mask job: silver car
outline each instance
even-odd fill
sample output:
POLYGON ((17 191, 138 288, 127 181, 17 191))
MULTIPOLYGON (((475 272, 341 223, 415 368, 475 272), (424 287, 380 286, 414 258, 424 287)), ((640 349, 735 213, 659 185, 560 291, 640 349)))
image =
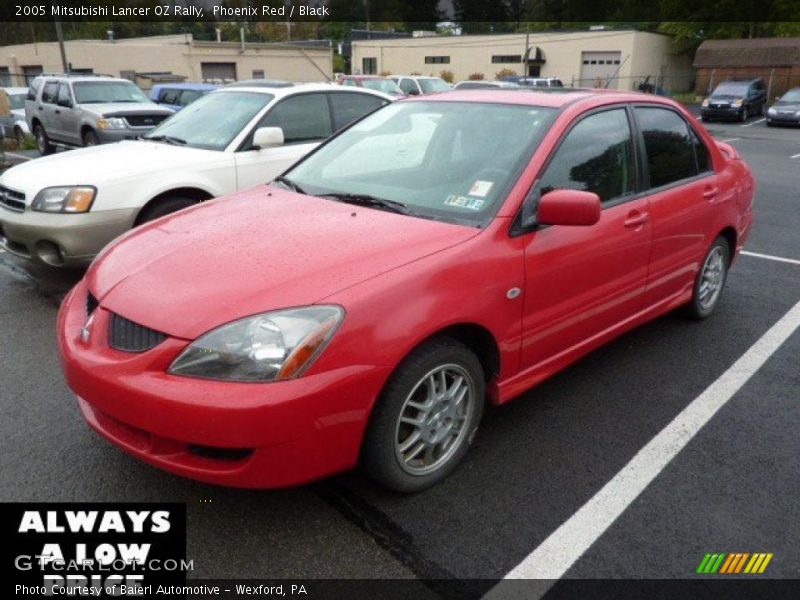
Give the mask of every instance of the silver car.
POLYGON ((0 138, 10 138, 15 139, 20 142, 24 141, 25 136, 29 134, 29 129, 25 119, 25 113, 24 106, 28 89, 19 87, 9 87, 5 88, 0 88, 0 93, 6 94, 10 107, 10 114, 0 114, 0 138))
POLYGON ((72 146, 91 146, 99 144, 137 138, 146 133, 175 112, 171 109, 159 106, 150 100, 136 85, 126 79, 104 76, 66 74, 37 76, 31 83, 25 103, 26 120, 36 140, 39 151, 43 155, 52 153, 57 145, 72 146))

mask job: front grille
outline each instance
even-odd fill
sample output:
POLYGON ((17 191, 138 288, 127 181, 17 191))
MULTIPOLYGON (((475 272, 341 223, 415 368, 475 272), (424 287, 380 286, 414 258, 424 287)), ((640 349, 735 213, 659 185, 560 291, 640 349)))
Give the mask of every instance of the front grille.
POLYGON ((146 327, 124 318, 119 315, 112 313, 109 329, 109 344, 112 348, 123 351, 137 353, 144 352, 158 345, 166 339, 166 335, 162 333, 146 327))
POLYGON ((136 114, 134 115, 127 115, 124 117, 128 123, 130 127, 153 127, 161 123, 168 115, 158 115, 136 114))
POLYGON ((99 305, 97 298, 90 293, 87 293, 86 308, 87 315, 91 315, 94 311, 99 305))
POLYGON ((202 457, 217 460, 237 461, 247 458, 253 454, 254 450, 246 448, 222 448, 199 445, 189 445, 188 448, 191 453, 202 457))
POLYGON ((24 212, 25 208, 25 194, 20 192, 15 191, 3 186, 0 186, 0 205, 1 205, 10 210, 17 212, 24 212))

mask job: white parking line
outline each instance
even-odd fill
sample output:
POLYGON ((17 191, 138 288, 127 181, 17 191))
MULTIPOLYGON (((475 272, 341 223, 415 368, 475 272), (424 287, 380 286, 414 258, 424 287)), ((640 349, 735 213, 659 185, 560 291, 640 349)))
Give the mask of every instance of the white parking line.
POLYGON ((6 151, 4 155, 9 156, 27 161, 32 159, 32 157, 27 156, 14 153, 6 151))
POLYGON ((765 118, 761 118, 761 119, 745 124, 741 125, 741 127, 750 127, 754 125, 765 121, 767 119, 765 118))
MULTIPOLYGON (((682 411, 644 447, 598 492, 507 575, 504 579, 532 579, 543 580, 532 585, 535 597, 526 589, 525 598, 541 598, 600 537, 709 421, 744 385, 800 326, 800 302, 798 302, 748 349, 737 361, 682 411)), ((514 589, 510 584, 506 589, 501 581, 484 597, 495 599, 506 598, 513 595, 514 589)))
POLYGON ((735 137, 734 138, 730 138, 721 140, 720 141, 724 143, 728 143, 739 140, 742 138, 735 137))
POLYGON ((739 252, 743 255, 780 262, 800 265, 800 260, 781 257, 777 256, 758 253, 746 251, 739 252))
POLYGON ((800 158, 800 153, 790 156, 791 160, 792 159, 800 158))

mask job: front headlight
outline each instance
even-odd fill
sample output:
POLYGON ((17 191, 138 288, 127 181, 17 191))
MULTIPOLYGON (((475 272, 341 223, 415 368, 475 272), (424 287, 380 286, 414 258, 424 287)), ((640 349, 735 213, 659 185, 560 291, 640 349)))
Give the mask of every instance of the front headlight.
POLYGON ((702 107, 708 107, 709 105, 709 100, 710 99, 706 98, 702 101, 702 107))
POLYGON ((309 367, 331 339, 344 315, 343 309, 337 306, 323 305, 273 311, 241 319, 222 326, 202 336, 186 348, 175 360, 169 368, 171 374, 218 380, 263 382, 288 379, 299 376, 309 367))
POLYGON ((31 208, 35 211, 63 213, 83 213, 88 212, 96 195, 96 188, 89 186, 62 186, 46 188, 40 191, 33 200, 31 208))
POLYGON ((773 116, 777 114, 777 110, 773 107, 772 107, 767 110, 768 114, 773 116))
POLYGON ((98 127, 101 129, 122 129, 128 127, 125 119, 117 117, 103 117, 105 118, 100 118, 97 122, 98 127))
POLYGON ((737 107, 741 107, 743 103, 743 100, 741 99, 737 99, 732 102, 732 106, 737 107))

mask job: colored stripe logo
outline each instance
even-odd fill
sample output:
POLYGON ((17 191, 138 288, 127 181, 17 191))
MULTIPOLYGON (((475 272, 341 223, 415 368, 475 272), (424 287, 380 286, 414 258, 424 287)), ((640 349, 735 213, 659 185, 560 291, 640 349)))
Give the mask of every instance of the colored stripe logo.
POLYGON ((697 568, 696 573, 701 574, 762 574, 772 559, 774 553, 707 553, 697 568))

